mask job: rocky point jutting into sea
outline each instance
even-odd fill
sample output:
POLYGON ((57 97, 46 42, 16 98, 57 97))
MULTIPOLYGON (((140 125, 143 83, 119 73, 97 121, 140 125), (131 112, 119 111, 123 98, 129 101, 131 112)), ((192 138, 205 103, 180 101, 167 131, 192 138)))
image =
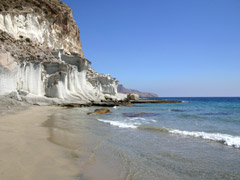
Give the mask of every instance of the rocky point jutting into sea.
POLYGON ((127 96, 117 92, 118 81, 109 75, 97 73, 91 66, 91 62, 84 57, 80 39, 80 32, 73 18, 71 8, 59 0, 21 0, 17 1, 11 0, 1 0, 0 9, 0 95, 6 96, 33 104, 47 105, 48 104, 92 104, 90 103, 100 104, 107 101, 119 101, 127 96))

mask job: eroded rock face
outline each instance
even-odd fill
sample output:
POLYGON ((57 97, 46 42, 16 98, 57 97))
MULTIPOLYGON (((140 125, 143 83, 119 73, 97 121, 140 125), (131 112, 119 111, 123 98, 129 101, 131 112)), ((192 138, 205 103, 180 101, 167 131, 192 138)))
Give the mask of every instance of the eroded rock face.
POLYGON ((71 9, 65 4, 59 0, 21 0, 17 1, 11 0, 0 0, 0 74, 0 95, 4 95, 8 94, 12 97, 19 100, 21 99, 33 104, 67 104, 65 103, 84 104, 94 102, 102 102, 110 99, 121 99, 125 97, 118 95, 117 90, 118 81, 109 75, 99 74, 90 67, 91 62, 84 57, 81 46, 79 30, 73 18, 71 9))
POLYGON ((87 72, 87 80, 91 83, 93 87, 99 91, 102 91, 104 94, 117 95, 118 92, 117 91, 118 81, 114 78, 113 78, 108 74, 103 74, 97 73, 94 69, 90 68, 89 68, 87 72))
POLYGON ((6 94, 12 92, 10 91, 16 90, 17 84, 18 67, 17 64, 14 59, 9 52, 8 52, 4 50, 0 50, 0 95, 6 94))
POLYGON ((1 0, 0 12, 0 29, 6 32, 11 35, 17 40, 25 38, 29 38, 29 40, 37 42, 47 47, 54 49, 63 49, 67 52, 77 52, 83 57, 83 53, 80 40, 80 33, 75 21, 72 16, 72 10, 64 3, 59 0, 20 0, 16 1, 12 0, 1 0))

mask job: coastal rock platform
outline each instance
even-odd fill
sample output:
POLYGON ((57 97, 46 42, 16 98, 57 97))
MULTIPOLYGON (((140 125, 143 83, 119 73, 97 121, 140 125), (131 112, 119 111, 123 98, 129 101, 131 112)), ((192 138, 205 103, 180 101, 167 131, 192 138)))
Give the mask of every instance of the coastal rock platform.
POLYGON ((182 101, 171 100, 157 99, 140 99, 138 100, 133 100, 129 101, 133 104, 142 103, 182 103, 182 101))

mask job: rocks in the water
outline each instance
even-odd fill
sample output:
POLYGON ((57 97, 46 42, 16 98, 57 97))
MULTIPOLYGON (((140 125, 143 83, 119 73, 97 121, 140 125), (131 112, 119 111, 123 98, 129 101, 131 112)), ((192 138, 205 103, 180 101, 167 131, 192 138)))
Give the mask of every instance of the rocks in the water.
POLYGON ((178 112, 184 112, 186 110, 178 109, 169 109, 169 111, 178 112))
POLYGON ((157 99, 140 99, 138 100, 131 100, 131 103, 135 104, 144 103, 182 103, 182 101, 171 100, 157 99))
POLYGON ((122 114, 126 117, 149 117, 159 115, 156 113, 150 113, 144 112, 140 112, 138 113, 124 113, 122 114))
POLYGON ((110 112, 110 110, 105 108, 101 108, 103 109, 95 109, 94 113, 101 114, 105 114, 110 112))
POLYGON ((127 100, 121 102, 120 101, 119 106, 132 106, 131 102, 127 100))
POLYGON ((110 113, 110 110, 106 108, 103 108, 99 109, 95 109, 94 112, 91 112, 87 113, 88 115, 91 114, 95 114, 93 113, 98 114, 105 114, 110 113))
POLYGON ((127 95, 127 99, 130 100, 139 100, 139 95, 138 94, 130 93, 127 95))
POLYGON ((220 115, 228 115, 231 113, 223 112, 212 112, 208 113, 203 113, 199 115, 213 116, 212 115, 214 116, 217 115, 215 116, 220 115))

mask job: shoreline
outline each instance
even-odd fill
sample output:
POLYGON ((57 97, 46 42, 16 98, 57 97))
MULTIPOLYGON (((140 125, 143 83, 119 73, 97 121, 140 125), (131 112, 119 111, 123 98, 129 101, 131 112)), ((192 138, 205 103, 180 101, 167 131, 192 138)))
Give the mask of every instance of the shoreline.
MULTIPOLYGON (((134 130, 130 128, 118 128, 108 125, 111 119, 120 121, 117 117, 128 111, 133 111, 142 112, 142 108, 148 113, 152 112, 151 107, 138 106, 132 107, 127 111, 125 107, 117 109, 111 108, 112 114, 104 115, 95 114, 90 116, 86 114, 98 107, 72 108, 53 106, 31 106, 23 111, 19 111, 13 114, 4 115, 0 117, 0 179, 29 180, 56 180, 73 180, 80 179, 103 180, 144 179, 157 177, 165 179, 183 179, 186 177, 198 178, 203 173, 216 179, 227 179, 223 177, 231 177, 235 180, 238 175, 238 171, 228 167, 236 166, 239 161, 234 160, 239 154, 239 150, 225 146, 219 143, 198 138, 185 137, 177 135, 171 135, 161 131, 149 131, 148 126, 147 131, 141 130, 134 130), (219 163, 218 170, 214 169, 210 173, 208 170, 213 164, 209 163, 208 159, 219 163), (220 151, 225 154, 232 154, 232 156, 224 156, 224 161, 228 164, 223 164, 221 158, 215 153, 220 151), (226 173, 220 173, 217 171, 223 168, 227 169, 226 173), (183 173, 176 175, 176 169, 180 169, 183 173), (107 119, 107 123, 103 123, 97 119, 107 119), (193 168, 188 169, 190 161, 193 162, 193 168), (205 169, 200 169, 203 165, 208 167, 205 169), (199 161, 198 156, 204 157, 199 161), (152 174, 152 169, 157 175, 152 174), (194 173, 197 168, 198 172, 194 173)), ((186 113, 186 111, 179 111, 178 107, 170 107, 174 110, 170 112, 167 108, 162 110, 168 113, 177 114, 186 113)), ((128 121, 134 123, 133 121, 134 117, 128 121)), ((137 121, 143 123, 142 118, 137 121)), ((151 118, 145 117, 144 121, 151 118)))
POLYGON ((12 114, 7 114, 0 117, 0 144, 1 142, 0 151, 0 179, 29 180, 56 179, 60 180, 73 179, 77 178, 79 171, 73 159, 68 157, 69 152, 65 149, 48 141, 49 134, 48 133, 48 129, 42 126, 43 123, 48 120, 49 116, 54 112, 62 108, 63 107, 51 106, 31 106, 26 109, 12 114))

